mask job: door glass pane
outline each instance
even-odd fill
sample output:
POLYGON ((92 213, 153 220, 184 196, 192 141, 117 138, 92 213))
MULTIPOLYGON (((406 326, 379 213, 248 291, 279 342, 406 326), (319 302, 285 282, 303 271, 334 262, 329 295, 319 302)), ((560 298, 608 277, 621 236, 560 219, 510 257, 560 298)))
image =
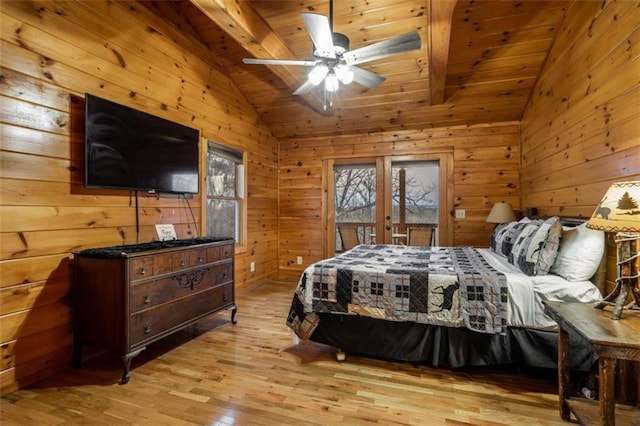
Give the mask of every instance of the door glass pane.
POLYGON ((375 164, 368 164, 364 165, 334 165, 335 201, 336 243, 336 251, 342 251, 343 247, 338 230, 341 224, 348 223, 356 228, 360 243, 371 243, 371 233, 375 232, 376 204, 376 171, 375 164))
POLYGON ((413 224, 422 225, 428 225, 437 228, 438 221, 439 185, 438 177, 439 173, 439 161, 424 161, 418 162, 392 163, 392 213, 394 228, 394 233, 405 234, 407 225, 413 224))

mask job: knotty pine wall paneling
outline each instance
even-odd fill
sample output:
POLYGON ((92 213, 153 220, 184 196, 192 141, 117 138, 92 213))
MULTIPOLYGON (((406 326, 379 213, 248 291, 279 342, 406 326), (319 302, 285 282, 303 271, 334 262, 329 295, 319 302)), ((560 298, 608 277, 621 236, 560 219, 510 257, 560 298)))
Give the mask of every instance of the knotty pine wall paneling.
MULTIPOLYGON (((567 14, 522 119, 522 202, 524 207, 536 206, 543 215, 564 214, 589 217, 613 181, 640 180, 640 1, 607 1, 599 2, 575 1, 567 8, 567 14)), ((619 362, 616 389, 619 402, 640 406, 640 363, 619 362)), ((612 234, 608 234, 607 283, 606 294, 613 290, 617 272, 615 247, 612 234)))
POLYGON ((0 111, 0 353, 0 387, 3 394, 70 367, 72 351, 72 251, 85 248, 156 240, 155 223, 174 223, 180 238, 193 237, 202 230, 200 194, 188 200, 172 196, 139 195, 139 234, 136 230, 135 197, 128 191, 88 189, 83 186, 83 125, 84 93, 88 92, 201 130, 204 137, 247 151, 248 245, 237 253, 235 277, 239 287, 277 275, 278 144, 268 129, 226 75, 209 50, 162 19, 139 2, 119 1, 63 2, 57 1, 3 1, 0 11, 1 50, 0 111), (250 274, 248 264, 255 261, 257 270, 250 274))
POLYGON ((537 206, 541 214, 591 215, 612 181, 640 179, 640 28, 640 3, 636 1, 621 1, 590 2, 576 1, 569 6, 565 20, 550 53, 549 58, 526 109, 522 121, 522 166, 521 170, 523 206, 537 206))
POLYGON ((494 202, 505 201, 510 202, 516 210, 520 210, 519 165, 519 123, 504 123, 500 124, 472 127, 459 127, 397 132, 386 132, 329 138, 294 138, 280 141, 280 254, 280 276, 297 279, 307 264, 322 259, 326 229, 323 229, 322 206, 322 172, 323 160, 392 155, 406 155, 442 151, 453 151, 454 207, 466 210, 466 219, 454 219, 453 234, 453 244, 460 246, 467 245, 487 247, 493 226, 484 222, 494 202), (303 256, 303 265, 296 265, 296 256, 303 256))
MULTIPOLYGON (((590 216, 612 182, 640 179, 640 1, 616 1, 593 2, 575 1, 568 7, 565 19, 522 119, 522 202, 524 207, 536 206, 542 215, 558 215, 590 216)), ((609 250, 609 265, 615 266, 615 250, 609 250)))

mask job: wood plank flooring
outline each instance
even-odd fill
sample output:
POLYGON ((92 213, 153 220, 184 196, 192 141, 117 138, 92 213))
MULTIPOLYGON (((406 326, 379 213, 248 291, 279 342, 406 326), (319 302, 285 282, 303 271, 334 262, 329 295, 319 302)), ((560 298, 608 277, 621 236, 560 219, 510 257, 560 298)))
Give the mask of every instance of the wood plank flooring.
POLYGON ((229 311, 216 314, 176 334, 151 345, 133 360, 130 383, 118 385, 121 371, 117 356, 105 353, 84 361, 81 368, 50 377, 33 386, 5 396, 0 403, 1 425, 116 424, 193 425, 286 425, 294 424, 343 425, 379 424, 386 425, 560 425, 555 371, 518 371, 512 368, 483 368, 452 370, 365 358, 347 354, 347 362, 336 362, 333 348, 307 341, 298 343, 285 323, 294 287, 294 283, 274 282, 238 291, 238 324, 231 325, 229 311))

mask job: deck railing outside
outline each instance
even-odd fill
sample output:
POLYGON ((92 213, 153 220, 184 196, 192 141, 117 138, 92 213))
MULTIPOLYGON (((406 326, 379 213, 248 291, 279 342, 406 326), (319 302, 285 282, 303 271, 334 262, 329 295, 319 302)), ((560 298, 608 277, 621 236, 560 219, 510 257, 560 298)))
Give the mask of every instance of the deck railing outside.
MULTIPOLYGON (((365 244, 376 244, 376 225, 372 222, 336 222, 336 227, 335 231, 336 235, 336 245, 335 249, 336 253, 342 252, 342 245, 338 231, 338 226, 343 225, 354 226, 358 235, 360 243, 365 244)), ((415 223, 407 224, 393 223, 393 234, 400 235, 405 235, 405 237, 398 237, 394 239, 394 243, 398 243, 401 244, 406 243, 407 226, 427 227, 432 228, 437 228, 437 224, 431 223, 415 223)))

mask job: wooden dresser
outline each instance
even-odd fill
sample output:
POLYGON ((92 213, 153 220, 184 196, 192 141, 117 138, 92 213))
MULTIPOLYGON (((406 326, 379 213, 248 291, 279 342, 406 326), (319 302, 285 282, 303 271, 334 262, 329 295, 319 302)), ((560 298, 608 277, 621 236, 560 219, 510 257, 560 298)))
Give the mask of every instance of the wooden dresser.
POLYGON ((234 241, 230 239, 201 237, 193 239, 109 247, 85 250, 75 253, 74 326, 74 367, 79 368, 81 362, 83 345, 118 352, 122 357, 122 383, 128 383, 131 360, 145 349, 146 345, 177 331, 215 312, 225 309, 231 309, 231 322, 235 323, 236 306, 234 296, 234 241))

